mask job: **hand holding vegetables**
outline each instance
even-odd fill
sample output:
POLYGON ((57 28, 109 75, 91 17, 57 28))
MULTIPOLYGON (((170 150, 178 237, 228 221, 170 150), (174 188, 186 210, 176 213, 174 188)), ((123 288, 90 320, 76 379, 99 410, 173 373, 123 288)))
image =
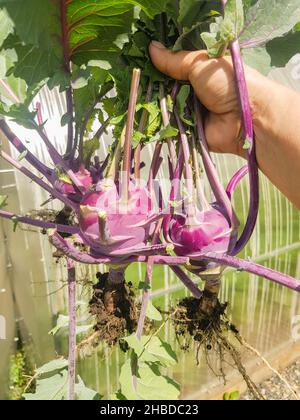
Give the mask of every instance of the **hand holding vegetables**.
MULTIPOLYGON (((259 166, 277 188, 293 202, 300 209, 300 164, 300 123, 299 119, 300 95, 293 91, 265 77, 252 68, 245 66, 246 78, 248 87, 256 137, 256 153, 259 166)), ((205 123, 205 131, 210 149, 215 152, 228 153, 245 156, 245 152, 241 138, 241 122, 239 105, 232 62, 230 57, 224 57, 217 59, 209 59, 206 51, 180 52, 174 53, 167 49, 161 43, 153 42, 150 46, 150 53, 154 64, 162 72, 173 78, 180 80, 189 80, 193 87, 199 99, 208 110, 205 123)))

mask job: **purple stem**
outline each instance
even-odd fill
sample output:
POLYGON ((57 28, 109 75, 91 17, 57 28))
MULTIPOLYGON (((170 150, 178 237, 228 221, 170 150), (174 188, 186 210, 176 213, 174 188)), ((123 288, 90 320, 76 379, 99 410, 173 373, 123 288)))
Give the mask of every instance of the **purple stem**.
POLYGON ((200 144, 202 158, 206 173, 210 184, 216 199, 223 207, 226 211, 228 219, 231 221, 232 226, 235 226, 237 223, 236 217, 234 214, 231 203, 221 183, 220 183, 216 169, 211 159, 204 130, 201 112, 199 102, 195 96, 195 109, 197 124, 197 131, 200 144))
MULTIPOLYGON (((170 123, 170 114, 167 107, 167 101, 165 95, 165 91, 163 83, 160 83, 159 92, 160 90, 160 105, 162 118, 164 126, 167 127, 170 123)), ((177 158, 176 151, 174 144, 172 139, 167 139, 167 142, 169 151, 169 155, 170 161, 172 165, 173 171, 175 170, 177 158)), ((173 89, 172 96, 175 98, 177 94, 178 90, 178 83, 176 82, 174 87, 173 89)))
POLYGON ((80 251, 73 246, 71 242, 66 240, 60 236, 58 232, 54 231, 48 233, 49 239, 53 246, 63 253, 64 255, 73 260, 85 264, 108 264, 112 262, 112 259, 107 257, 98 257, 96 258, 86 253, 80 251))
MULTIPOLYGON (((142 336, 143 332, 146 315, 148 306, 150 299, 150 292, 149 288, 151 288, 152 284, 153 273, 154 263, 154 258, 156 257, 150 256, 147 263, 147 268, 145 282, 146 286, 143 291, 142 303, 141 308, 136 335, 139 341, 142 336)), ((153 247, 158 243, 159 239, 162 222, 160 219, 157 224, 153 236, 152 241, 153 247)), ((133 379, 136 385, 137 381, 135 375, 133 379)))
POLYGON ((140 69, 134 69, 133 72, 130 93, 126 126, 125 135, 124 151, 123 160, 123 172, 126 178, 122 190, 122 198, 126 203, 128 199, 130 175, 131 174, 132 158, 132 139, 134 127, 134 120, 138 95, 138 91, 140 80, 141 73, 140 69))
POLYGON ((44 142, 46 146, 50 156, 55 166, 60 166, 67 174, 75 186, 81 193, 85 193, 85 188, 81 182, 70 168, 67 163, 57 151, 50 141, 49 139, 43 130, 44 129, 38 128, 37 131, 44 142))
POLYGON ((203 294, 201 290, 198 287, 187 275, 180 267, 176 266, 171 266, 172 271, 174 272, 181 281, 190 291, 193 295, 195 297, 198 299, 200 299, 201 298, 203 294))
POLYGON ((148 182, 148 187, 149 191, 152 191, 153 183, 153 181, 159 169, 160 163, 160 155, 162 148, 162 144, 161 142, 157 142, 155 146, 155 147, 150 168, 148 182))
POLYGON ((24 216, 20 216, 13 213, 0 210, 0 217, 7 219, 14 219, 21 223, 22 223, 42 228, 43 229, 54 229, 62 233, 68 233, 73 235, 78 233, 79 230, 77 226, 72 226, 57 224, 49 222, 38 220, 33 219, 29 217, 24 216))
POLYGON ((195 208, 194 204, 191 205, 189 201, 193 199, 194 195, 193 175, 190 163, 190 151, 187 136, 183 125, 176 109, 175 108, 174 113, 175 117, 180 134, 182 151, 183 153, 185 168, 185 174, 186 186, 188 195, 187 202, 187 216, 194 216, 194 212, 195 208))
MULTIPOLYGON (((69 167, 62 157, 57 151, 50 141, 45 129, 42 127, 43 121, 42 111, 41 108, 41 104, 37 102, 36 106, 37 112, 37 117, 39 126, 37 130, 40 136, 44 142, 46 146, 50 156, 55 166, 61 166, 69 176, 72 181, 77 188, 82 192, 85 192, 82 184, 73 172, 69 167)), ((73 137, 73 119, 71 123, 71 127, 72 125, 71 131, 72 139, 73 137)), ((68 141, 69 143, 70 125, 69 123, 68 132, 68 141)), ((72 100, 72 90, 71 92, 71 102, 72 100)), ((73 107, 72 109, 72 117, 73 115, 73 107)))
POLYGON ((168 245, 166 244, 153 244, 153 245, 134 247, 117 250, 110 253, 111 256, 116 256, 137 255, 141 255, 139 254, 145 255, 149 253, 153 254, 152 255, 156 253, 160 253, 161 251, 165 251, 168 245))
POLYGON ((42 111, 42 106, 40 102, 37 102, 36 104, 37 118, 39 126, 43 127, 43 131, 46 136, 47 136, 46 130, 44 125, 44 121, 42 111))
POLYGON ((252 115, 250 103, 244 68, 240 50, 239 41, 237 40, 231 44, 230 49, 235 72, 236 81, 241 109, 244 137, 250 144, 250 148, 247 152, 250 186, 250 196, 248 217, 243 231, 234 248, 231 254, 236 255, 243 249, 250 239, 255 227, 257 219, 259 207, 259 184, 258 167, 256 157, 256 151, 252 115))
MULTIPOLYGON (((142 146, 140 142, 136 148, 134 152, 134 175, 137 183, 140 179, 141 156, 141 154, 142 146)), ((143 109, 139 125, 138 130, 140 133, 144 133, 148 118, 148 111, 145 109, 143 109)), ((150 81, 148 85, 147 93, 146 94, 145 103, 149 103, 152 97, 153 93, 153 83, 150 81)))
POLYGON ((68 281, 68 303, 69 321, 68 330, 69 334, 68 357, 68 400, 75 400, 75 389, 76 367, 76 279, 75 264, 71 259, 67 259, 68 281))
POLYGON ((246 165, 239 169, 234 175, 228 184, 227 189, 226 187, 226 192, 230 200, 231 200, 235 189, 241 180, 245 177, 248 172, 248 166, 246 165))
POLYGON ((33 181, 50 194, 55 198, 59 199, 61 201, 66 205, 74 209, 75 211, 79 207, 75 204, 65 196, 50 186, 46 183, 40 178, 34 174, 20 163, 4 152, 0 150, 0 156, 17 169, 33 181))
MULTIPOLYGON (((65 255, 75 261, 80 262, 86 264, 91 264, 95 265, 100 264, 127 264, 137 262, 147 262, 149 257, 143 256, 129 257, 125 259, 114 259, 109 257, 101 256, 93 256, 89 254, 79 251, 68 241, 64 239, 56 232, 49 232, 49 239, 52 244, 60 251, 65 255)), ((164 264, 172 266, 175 265, 185 265, 189 263, 189 257, 184 257, 162 256, 158 255, 153 257, 152 256, 154 264, 164 264)))
POLYGON ((66 100, 67 112, 70 116, 69 122, 68 123, 67 140, 66 155, 69 157, 73 149, 73 143, 74 137, 73 139, 74 134, 73 123, 74 119, 73 114, 74 110, 73 97, 73 93, 72 88, 70 85, 66 91, 66 100))
POLYGON ((180 181, 182 174, 184 163, 184 158, 183 151, 181 143, 180 146, 179 155, 175 171, 173 176, 171 189, 170 196, 170 210, 169 214, 165 217, 163 224, 164 237, 167 238, 169 237, 169 225, 172 218, 172 214, 174 211, 174 207, 172 207, 171 203, 175 201, 177 198, 179 192, 180 186, 180 181))
POLYGON ((226 4, 227 2, 227 0, 220 0, 222 12, 224 13, 226 4))
POLYGON ((53 182, 53 171, 41 162, 25 147, 21 141, 12 131, 7 124, 4 119, 0 119, 0 128, 3 133, 11 144, 17 149, 20 154, 24 154, 27 161, 36 169, 42 174, 51 182, 53 182))
MULTIPOLYGON (((150 290, 146 287, 143 291, 143 293, 141 309, 139 318, 138 323, 136 335, 139 341, 141 339, 143 332, 146 315, 148 306, 150 299, 150 290)), ((146 285, 151 287, 152 281, 154 264, 153 257, 149 257, 147 264, 145 283, 146 285)))
MULTIPOLYGON (((153 183, 153 180, 157 174, 161 161, 160 155, 162 148, 162 142, 157 142, 155 148, 152 160, 149 174, 148 185, 149 190, 151 191, 153 183)), ((160 85, 160 93, 162 101, 161 104, 161 110, 164 124, 170 121, 170 116, 167 109, 166 101, 164 97, 164 92, 160 85)), ((177 157, 176 156, 176 150, 174 155, 173 151, 174 147, 173 143, 169 145, 169 154, 170 152, 169 161, 171 162, 172 170, 172 174, 170 170, 170 175, 172 175, 174 170, 175 170, 177 157)), ((172 90, 171 97, 172 101, 175 101, 177 94, 178 94, 179 86, 178 82, 176 82, 172 90)), ((174 177, 170 176, 171 180, 174 177)))
POLYGON ((200 209, 205 211, 210 209, 210 205, 207 200, 204 191, 201 180, 200 167, 198 157, 198 152, 196 146, 194 134, 192 133, 191 137, 192 145, 193 170, 195 171, 196 193, 197 204, 200 209))
POLYGON ((242 260, 238 258, 230 256, 225 255, 221 256, 211 253, 213 254, 202 255, 201 259, 210 261, 218 263, 218 264, 230 266, 254 274, 286 287, 295 291, 300 292, 300 282, 290 276, 283 274, 271 269, 249 261, 242 260))
POLYGON ((110 120, 108 117, 103 123, 100 128, 96 132, 94 137, 98 139, 100 139, 109 125, 110 120))

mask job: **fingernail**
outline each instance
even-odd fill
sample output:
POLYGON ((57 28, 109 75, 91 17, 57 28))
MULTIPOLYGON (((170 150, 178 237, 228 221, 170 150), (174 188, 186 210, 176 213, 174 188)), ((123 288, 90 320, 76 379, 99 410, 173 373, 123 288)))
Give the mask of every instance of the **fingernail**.
POLYGON ((157 41, 155 41, 155 40, 151 42, 151 45, 155 47, 155 48, 164 49, 165 49, 165 46, 161 43, 157 41))

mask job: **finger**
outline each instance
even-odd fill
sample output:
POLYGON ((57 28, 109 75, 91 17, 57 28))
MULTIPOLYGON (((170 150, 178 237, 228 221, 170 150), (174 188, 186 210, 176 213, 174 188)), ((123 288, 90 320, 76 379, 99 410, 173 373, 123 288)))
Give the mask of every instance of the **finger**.
POLYGON ((211 151, 217 153, 228 153, 243 156, 244 154, 242 150, 241 144, 238 140, 241 129, 241 123, 236 114, 230 113, 221 116, 213 113, 209 113, 205 121, 205 132, 208 144, 211 151))
POLYGON ((174 79, 181 80, 189 80, 189 76, 192 69, 195 63, 200 61, 205 62, 209 60, 206 51, 201 51, 189 52, 187 51, 173 52, 168 49, 162 44, 154 40, 150 45, 149 50, 152 61, 156 68, 163 73, 174 79))

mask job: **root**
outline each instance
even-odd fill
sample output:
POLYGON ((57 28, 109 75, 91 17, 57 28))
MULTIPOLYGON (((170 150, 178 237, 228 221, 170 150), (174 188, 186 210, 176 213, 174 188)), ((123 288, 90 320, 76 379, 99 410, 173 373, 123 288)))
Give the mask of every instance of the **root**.
POLYGON ((232 358, 234 362, 236 367, 246 383, 249 390, 257 400, 265 400, 258 387, 252 380, 247 373, 241 359, 241 355, 239 351, 228 341, 226 337, 220 334, 219 337, 220 341, 222 342, 224 347, 228 352, 232 358))
POLYGON ((299 396, 298 393, 284 377, 276 369, 272 367, 265 357, 262 356, 259 351, 254 348, 249 344, 238 334, 236 334, 236 337, 241 344, 243 346, 258 357, 270 370, 270 371, 280 379, 280 381, 284 383, 287 388, 296 400, 299 400, 299 396))
POLYGON ((119 283, 113 283, 109 281, 109 273, 97 275, 99 282, 93 286, 94 292, 93 296, 90 302, 90 313, 96 317, 96 324, 94 329, 98 334, 96 342, 104 341, 111 346, 116 344, 126 333, 131 334, 134 330, 137 324, 138 317, 137 308, 135 302, 135 298, 130 283, 128 286, 123 280, 119 283))
MULTIPOLYGON (((84 339, 77 347, 79 355, 86 356, 92 354, 93 350, 103 342, 109 346, 113 346, 119 343, 122 350, 127 351, 126 344, 122 339, 124 336, 132 334, 136 330, 140 311, 140 304, 136 302, 135 295, 131 283, 126 284, 124 278, 119 282, 111 281, 109 273, 101 274, 97 273, 98 283, 93 286, 94 291, 93 296, 89 303, 91 315, 95 317, 96 323, 94 327, 94 332, 84 339)), ((153 323, 149 320, 146 321, 144 330, 148 331, 152 329, 153 323)))
MULTIPOLYGON (((214 374, 223 380, 226 385, 225 364, 232 366, 237 369, 243 378, 249 390, 257 400, 265 400, 259 389, 249 376, 243 364, 241 355, 237 348, 227 336, 237 339, 239 333, 235 326, 230 323, 226 315, 227 304, 222 304, 214 297, 210 303, 208 294, 203 301, 192 297, 183 299, 178 305, 174 313, 173 322, 178 340, 184 338, 183 351, 188 349, 186 337, 191 337, 197 345, 196 360, 198 365, 200 352, 205 356, 207 364, 214 374)), ((240 340, 237 341, 242 344, 240 340)))

